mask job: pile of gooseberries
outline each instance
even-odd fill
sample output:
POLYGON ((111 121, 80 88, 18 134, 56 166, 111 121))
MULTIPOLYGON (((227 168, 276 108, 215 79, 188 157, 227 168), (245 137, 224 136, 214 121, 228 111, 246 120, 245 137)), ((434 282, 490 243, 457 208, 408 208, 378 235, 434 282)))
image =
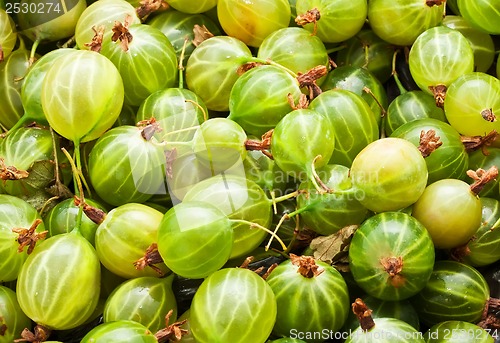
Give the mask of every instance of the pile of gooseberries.
POLYGON ((263 343, 358 342, 494 342, 500 340, 500 177, 500 64, 496 55, 500 44, 500 0, 457 0, 0 0, 0 342, 118 343, 133 342, 263 343))

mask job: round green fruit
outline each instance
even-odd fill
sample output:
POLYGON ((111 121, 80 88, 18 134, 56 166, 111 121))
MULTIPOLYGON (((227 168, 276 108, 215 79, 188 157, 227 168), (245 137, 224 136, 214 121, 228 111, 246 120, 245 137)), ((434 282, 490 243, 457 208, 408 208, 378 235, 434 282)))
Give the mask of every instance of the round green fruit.
POLYGON ((351 168, 350 175, 352 179, 353 187, 364 193, 360 201, 365 207, 375 212, 394 211, 402 209, 409 206, 417 201, 424 191, 427 183, 428 175, 427 165, 419 150, 411 143, 401 138, 394 138, 390 137, 377 140, 369 144, 354 158, 351 168))
POLYGON ((192 302, 190 315, 191 323, 191 329, 197 342, 202 343, 224 342, 241 343, 263 343, 267 341, 276 320, 277 306, 274 294, 270 286, 256 273, 247 269, 239 268, 226 268, 213 273, 204 280, 195 294, 192 302))
POLYGON ((434 246, 431 238, 425 227, 414 218, 402 212, 383 212, 375 215, 366 220, 355 232, 350 243, 349 254, 349 263, 350 269, 356 283, 370 295, 383 300, 401 300, 406 299, 418 293, 426 284, 432 272, 434 263, 434 246))

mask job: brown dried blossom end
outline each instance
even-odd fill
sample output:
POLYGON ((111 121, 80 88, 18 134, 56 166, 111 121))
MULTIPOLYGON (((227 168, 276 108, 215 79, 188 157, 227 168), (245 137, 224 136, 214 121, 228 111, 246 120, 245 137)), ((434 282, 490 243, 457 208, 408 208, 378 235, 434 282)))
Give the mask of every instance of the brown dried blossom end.
MULTIPOLYGON (((470 255, 471 251, 469 247, 469 241, 465 244, 454 248, 450 251, 450 255, 451 259, 452 259, 459 262, 463 262, 465 257, 469 255, 470 255)), ((472 237, 470 241, 474 239, 472 237)))
POLYGON ((444 2, 445 4, 445 0, 426 0, 426 5, 430 7, 435 6, 439 6, 443 4, 444 2))
POLYGON ((500 310, 500 299, 496 298, 490 297, 486 303, 482 314, 481 321, 477 325, 484 329, 489 330, 500 330, 500 319, 497 314, 500 310))
POLYGON ((249 266, 254 260, 255 259, 254 256, 249 256, 245 258, 245 259, 239 267, 239 268, 244 269, 249 269, 249 266))
POLYGON ((5 181, 10 180, 19 180, 27 178, 29 176, 28 172, 24 170, 20 170, 13 166, 6 166, 4 158, 0 158, 0 179, 5 181))
POLYGON ((309 100, 305 94, 301 93, 299 97, 299 100, 297 104, 295 104, 295 100, 292 94, 290 93, 287 94, 287 99, 289 104, 293 111, 294 110, 300 109, 304 109, 308 108, 309 104, 309 100))
POLYGON ((277 268, 279 264, 277 263, 272 263, 262 275, 262 277, 264 280, 268 280, 267 279, 273 270, 277 268))
POLYGON ((37 241, 45 239, 46 235, 48 234, 48 230, 41 232, 36 232, 37 227, 42 223, 42 220, 38 218, 32 224, 29 229, 21 228, 13 228, 12 231, 18 234, 17 240, 19 244, 18 251, 19 253, 23 252, 25 247, 28 246, 27 255, 31 254, 36 245, 37 241))
POLYGON ((380 260, 380 262, 389 276, 389 281, 393 287, 397 288, 403 286, 406 281, 405 277, 401 275, 403 267, 403 260, 401 256, 397 257, 387 257, 380 260))
POLYGON ((362 299, 358 298, 352 304, 352 311, 356 316, 360 324, 362 330, 366 332, 373 328, 375 325, 372 315, 372 310, 368 308, 366 304, 364 303, 362 299))
POLYGON ((486 109, 482 111, 481 110, 481 115, 483 119, 487 121, 492 123, 496 121, 497 119, 491 108, 487 109, 486 109))
POLYGON ((192 42, 195 47, 199 46, 202 42, 210 38, 214 37, 214 34, 210 32, 208 28, 204 25, 201 25, 195 24, 193 28, 194 40, 193 38, 192 42))
POLYGON ((166 328, 159 331, 154 335, 158 342, 160 343, 173 342, 177 342, 181 340, 184 335, 188 334, 188 330, 182 328, 180 327, 187 322, 187 318, 182 321, 176 322, 172 324, 168 324, 173 313, 173 310, 170 310, 167 314, 165 318, 166 328))
POLYGON ((0 62, 4 61, 4 53, 1 43, 0 46, 0 62))
POLYGON ((158 11, 162 11, 166 10, 170 7, 166 1, 162 0, 143 0, 139 2, 139 6, 136 8, 136 12, 141 21, 145 21, 149 15, 153 13, 158 11))
POLYGON ((274 159, 269 151, 271 145, 271 141, 274 130, 272 129, 262 135, 261 140, 262 141, 247 139, 245 142, 245 146, 246 150, 251 151, 260 151, 269 158, 274 159))
POLYGON ((143 270, 147 267, 151 268, 161 276, 165 273, 159 268, 154 265, 163 262, 163 260, 158 250, 157 243, 152 243, 147 249, 143 257, 138 260, 134 262, 134 265, 137 270, 143 270))
POLYGON ((246 72, 254 68, 265 64, 258 62, 248 62, 243 64, 237 69, 237 74, 240 76, 244 74, 246 72))
POLYGON ((88 218, 98 225, 102 223, 106 217, 106 213, 102 210, 92 206, 85 204, 83 208, 83 211, 88 218))
POLYGON ((82 209, 86 216, 96 224, 98 224, 98 225, 102 223, 106 217, 106 212, 98 208, 92 206, 84 202, 83 205, 82 204, 82 200, 79 196, 75 196, 73 197, 75 206, 79 207, 81 204, 83 208, 82 209))
POLYGON ((461 140, 464 145, 467 152, 471 152, 482 148, 483 155, 488 156, 489 154, 487 147, 489 146, 498 139, 499 135, 500 136, 496 130, 492 130, 491 132, 484 136, 461 136, 461 140))
POLYGON ((32 332, 27 328, 24 329, 21 334, 21 338, 19 339, 14 340, 14 343, 23 342, 31 342, 38 343, 47 341, 49 337, 52 330, 38 324, 34 327, 34 332, 32 332))
POLYGON ((157 122, 155 117, 151 117, 151 118, 143 120, 140 121, 136 123, 136 127, 143 128, 149 125, 153 124, 157 122))
POLYGON ((318 8, 314 8, 312 9, 307 11, 305 14, 299 15, 295 18, 295 23, 300 26, 304 26, 310 23, 313 23, 314 25, 313 31, 312 35, 316 35, 317 29, 317 21, 319 21, 321 17, 321 16, 320 12, 318 8))
POLYGON ((500 328, 500 320, 495 314, 491 313, 486 313, 486 315, 482 316, 485 318, 476 324, 480 327, 487 330, 499 330, 500 328))
POLYGON ((245 258, 245 259, 239 267, 239 268, 243 269, 247 269, 252 271, 260 275, 265 281, 269 275, 278 265, 277 263, 274 263, 270 265, 267 269, 263 266, 259 267, 256 269, 252 269, 251 270, 250 265, 254 260, 254 256, 249 256, 245 258))
POLYGON ((119 41, 122 49, 125 52, 129 50, 129 44, 133 41, 133 37, 128 28, 132 22, 132 16, 127 15, 125 19, 123 25, 120 21, 116 21, 112 29, 113 34, 111 38, 112 41, 115 42, 119 41))
POLYGON ((480 168, 475 171, 473 170, 468 170, 467 175, 475 181, 470 187, 470 189, 474 194, 479 195, 479 194, 486 184, 498 177, 498 169, 496 166, 492 166, 487 170, 485 170, 480 168))
POLYGON ((323 65, 319 65, 304 73, 298 73, 297 79, 299 83, 299 88, 306 87, 309 89, 309 96, 311 100, 313 99, 322 93, 321 88, 317 84, 317 80, 326 75, 327 75, 328 71, 327 67, 323 65))
POLYGON ((160 123, 156 121, 156 120, 153 116, 151 119, 138 122, 136 126, 142 129, 141 131, 141 135, 144 140, 149 141, 150 141, 157 132, 161 132, 162 130, 160 123))
POLYGON ((327 75, 328 71, 327 67, 324 65, 319 65, 304 73, 298 73, 297 80, 299 81, 299 85, 302 89, 302 87, 306 87, 312 85, 317 80, 326 75, 327 75))
POLYGON ((437 106, 444 109, 444 102, 446 94, 447 88, 445 85, 439 85, 435 86, 429 86, 429 90, 432 92, 437 106))
POLYGON ((311 256, 303 256, 305 255, 299 256, 294 254, 290 254, 290 259, 292 264, 299 267, 297 271, 298 273, 307 278, 311 278, 319 276, 325 270, 317 265, 315 259, 311 256))
POLYGON ((442 145, 442 141, 441 141, 439 136, 436 136, 436 134, 435 130, 430 130, 426 131, 422 130, 420 134, 420 143, 418 148, 424 158, 427 157, 438 148, 442 145))
POLYGON ((0 324, 1 322, 0 329, 0 336, 5 336, 5 334, 8 328, 4 321, 4 318, 0 316, 0 324))
POLYGON ((88 47, 89 47, 90 50, 96 52, 100 52, 102 47, 103 38, 104 36, 105 27, 106 26, 102 25, 98 27, 93 26, 92 29, 94 31, 94 35, 91 41, 91 42, 83 44, 88 47))

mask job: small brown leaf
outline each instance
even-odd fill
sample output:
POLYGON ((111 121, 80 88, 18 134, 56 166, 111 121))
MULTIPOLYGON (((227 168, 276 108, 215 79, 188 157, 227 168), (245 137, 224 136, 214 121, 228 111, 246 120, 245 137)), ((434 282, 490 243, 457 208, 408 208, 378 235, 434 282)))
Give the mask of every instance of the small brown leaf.
POLYGON ((201 26, 197 24, 195 24, 193 28, 194 38, 192 41, 193 45, 196 47, 204 41, 210 38, 214 37, 214 34, 210 32, 206 26, 204 25, 201 26))
POLYGON ((313 255, 315 259, 330 264, 334 264, 346 256, 350 242, 354 233, 359 226, 357 225, 352 225, 343 228, 331 235, 327 236, 320 236, 313 239, 309 247, 314 251, 313 255))

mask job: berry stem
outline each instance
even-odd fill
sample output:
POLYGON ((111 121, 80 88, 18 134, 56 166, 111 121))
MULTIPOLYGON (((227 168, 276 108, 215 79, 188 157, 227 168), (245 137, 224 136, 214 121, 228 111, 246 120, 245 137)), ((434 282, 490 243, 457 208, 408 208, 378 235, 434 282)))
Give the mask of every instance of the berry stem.
POLYGON ((39 39, 38 37, 34 42, 33 44, 30 53, 29 64, 30 68, 36 60, 36 51, 41 41, 40 37, 39 39))
POLYGON ((252 58, 248 58, 246 62, 253 63, 251 62, 256 63, 264 65, 271 65, 279 68, 285 71, 291 75, 295 78, 299 77, 298 76, 297 73, 296 73, 290 69, 280 64, 275 62, 270 59, 265 59, 254 57, 250 57, 252 58))
MULTIPOLYGON (((268 233, 278 241, 282 247, 284 251, 288 248, 287 247, 281 239, 276 233, 261 225, 256 223, 241 219, 230 219, 231 222, 246 224, 250 226, 250 228, 257 228, 264 231, 268 233)), ((266 252, 268 250, 267 246, 266 248, 266 252)))
POLYGON ((74 160, 71 156, 68 151, 64 148, 61 149, 68 159, 72 169, 74 184, 76 185, 75 190, 75 196, 79 198, 78 211, 77 216, 75 220, 75 226, 71 232, 75 232, 80 233, 81 226, 83 213, 83 207, 85 202, 84 198, 84 194, 82 184, 82 180, 83 176, 81 173, 81 166, 80 143, 78 139, 74 141, 75 146, 74 153, 74 160), (74 163, 76 159, 76 164, 74 163))
POLYGON ((178 85, 180 89, 184 88, 184 78, 183 80, 184 74, 184 68, 185 70, 183 63, 185 55, 185 51, 188 43, 188 39, 187 36, 184 40, 183 46, 179 57, 179 62, 178 66, 179 74, 179 80, 178 85))
POLYGON ((396 63, 397 55, 399 50, 396 50, 393 55, 392 66, 392 75, 400 93, 401 94, 403 94, 407 92, 407 91, 402 84, 399 78, 398 74, 396 70, 396 63))
POLYGON ((279 197, 273 197, 273 201, 274 203, 278 203, 282 201, 288 200, 297 196, 298 196, 299 192, 298 190, 293 192, 285 194, 279 197))

